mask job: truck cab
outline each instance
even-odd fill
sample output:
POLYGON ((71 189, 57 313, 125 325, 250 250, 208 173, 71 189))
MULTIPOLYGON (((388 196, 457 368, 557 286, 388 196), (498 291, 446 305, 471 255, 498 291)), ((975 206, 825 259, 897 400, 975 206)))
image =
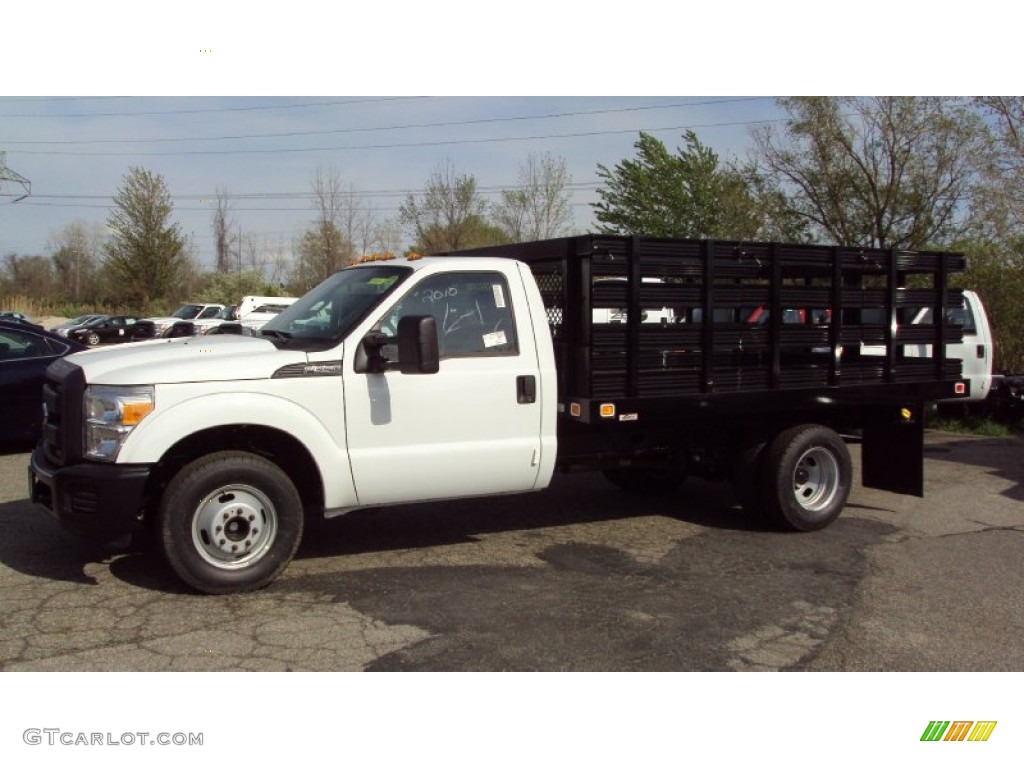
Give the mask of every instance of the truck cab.
POLYGON ((962 359, 962 376, 970 382, 970 394, 966 400, 970 402, 980 402, 987 398, 992 386, 993 374, 994 342, 987 314, 980 298, 975 291, 963 290, 964 306, 949 310, 949 320, 951 324, 961 327, 963 335, 962 341, 946 344, 946 357, 962 359))
POLYGON ((283 348, 306 348, 310 364, 340 365, 345 409, 345 432, 355 503, 364 506, 531 490, 548 485, 554 465, 555 382, 550 338, 533 327, 538 316, 543 323, 543 306, 524 265, 505 259, 420 259, 406 265, 367 264, 337 274, 266 325, 263 332, 283 348), (428 320, 437 344, 437 370, 410 369, 402 355, 404 319, 428 320), (350 320, 367 291, 387 286, 386 296, 350 320), (315 340, 345 338, 341 347, 315 340))
POLYGON ((168 561, 183 580, 203 592, 220 593, 258 588, 277 576, 295 553, 307 511, 330 517, 358 508, 415 501, 522 492, 546 487, 555 468, 556 382, 552 346, 539 293, 526 265, 507 259, 427 259, 355 266, 335 274, 268 323, 259 336, 197 336, 144 342, 125 355, 109 349, 71 357, 47 372, 44 438, 33 454, 30 470, 31 495, 71 530, 107 537, 152 527, 160 534, 168 561))
MULTIPOLYGON (((990 326, 983 303, 975 291, 963 290, 963 305, 949 306, 946 311, 947 325, 958 330, 961 337, 945 345, 945 358, 962 360, 962 377, 970 382, 969 395, 956 400, 962 403, 976 403, 986 400, 992 387, 993 375, 994 343, 990 326)), ((899 318, 900 324, 911 328, 926 329, 935 325, 935 312, 930 308, 917 308, 899 318)), ((903 347, 903 355, 908 358, 933 358, 935 347, 931 344, 908 344, 903 347)), ((862 345, 861 354, 882 356, 885 348, 881 345, 862 345)), ((866 319, 881 325, 884 323, 882 317, 870 317, 866 319)))

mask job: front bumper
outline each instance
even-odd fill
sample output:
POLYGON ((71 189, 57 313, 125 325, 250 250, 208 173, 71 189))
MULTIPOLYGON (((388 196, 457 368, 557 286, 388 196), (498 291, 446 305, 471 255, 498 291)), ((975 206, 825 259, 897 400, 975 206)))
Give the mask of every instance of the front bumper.
POLYGON ((77 533, 98 536, 115 537, 141 529, 141 517, 146 501, 146 488, 152 469, 149 465, 130 465, 83 463, 59 467, 48 460, 40 445, 33 451, 28 469, 29 497, 32 502, 44 505, 63 526, 77 533))

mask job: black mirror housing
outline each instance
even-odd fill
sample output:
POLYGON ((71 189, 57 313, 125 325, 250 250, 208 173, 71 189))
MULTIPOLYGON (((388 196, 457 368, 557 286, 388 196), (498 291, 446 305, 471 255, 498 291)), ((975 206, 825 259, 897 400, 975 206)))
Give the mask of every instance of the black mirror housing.
POLYGON ((438 337, 435 318, 429 314, 424 316, 406 316, 399 319, 397 336, 399 361, 397 367, 402 373, 419 374, 430 374, 439 372, 439 352, 438 337))
POLYGON ((399 319, 396 337, 390 337, 378 331, 372 331, 365 336, 357 347, 354 360, 354 372, 359 373, 383 373, 388 370, 398 370, 405 374, 429 374, 439 372, 439 349, 435 318, 431 316, 407 316, 399 319), (383 354, 384 346, 397 345, 397 361, 388 360, 383 354))

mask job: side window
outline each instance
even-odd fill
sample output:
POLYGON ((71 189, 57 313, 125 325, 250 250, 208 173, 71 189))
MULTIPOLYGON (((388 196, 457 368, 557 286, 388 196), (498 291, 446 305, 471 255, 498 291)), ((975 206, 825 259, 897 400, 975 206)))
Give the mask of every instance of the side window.
POLYGON ((33 335, 12 330, 2 329, 0 333, 0 360, 18 360, 37 357, 41 357, 53 354, 48 347, 47 340, 33 335))
POLYGON ((969 304, 965 304, 964 308, 955 308, 947 310, 947 322, 955 326, 961 326, 965 335, 973 335, 977 334, 977 329, 974 318, 973 313, 969 304))
POLYGON ((434 315, 438 333, 440 358, 517 355, 518 349, 514 321, 506 279, 499 273, 482 273, 450 273, 433 276, 416 285, 380 323, 377 329, 392 336, 396 331, 399 318, 410 315, 434 315))

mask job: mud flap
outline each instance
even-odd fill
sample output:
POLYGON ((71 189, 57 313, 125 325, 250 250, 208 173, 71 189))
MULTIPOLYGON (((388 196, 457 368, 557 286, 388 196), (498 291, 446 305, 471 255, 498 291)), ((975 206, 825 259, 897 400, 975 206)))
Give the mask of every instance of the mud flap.
POLYGON ((866 425, 863 433, 862 456, 862 483, 864 487, 920 497, 924 496, 923 455, 924 421, 922 404, 895 408, 882 414, 879 419, 866 425))

